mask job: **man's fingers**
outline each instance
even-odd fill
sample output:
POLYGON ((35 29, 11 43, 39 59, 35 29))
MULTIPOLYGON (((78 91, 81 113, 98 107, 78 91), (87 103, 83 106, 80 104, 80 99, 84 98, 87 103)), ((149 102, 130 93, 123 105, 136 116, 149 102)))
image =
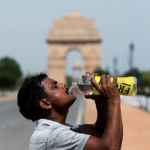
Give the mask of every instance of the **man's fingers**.
POLYGON ((111 85, 110 84, 110 75, 107 75, 106 78, 107 86, 111 85))
POLYGON ((91 74, 90 72, 86 72, 86 75, 82 75, 82 79, 83 78, 87 76, 93 75, 98 76, 98 74, 97 73, 93 73, 91 74))
POLYGON ((113 77, 113 84, 117 84, 117 76, 115 74, 113 77))
POLYGON ((87 77, 85 76, 90 76, 90 72, 86 72, 86 74, 81 76, 83 77, 81 78, 87 77))
POLYGON ((85 94, 85 98, 93 98, 93 95, 85 94))
POLYGON ((101 85, 98 84, 95 80, 95 75, 92 75, 91 82, 94 87, 100 92, 101 90, 101 85))
POLYGON ((106 75, 104 73, 101 77, 101 82, 102 88, 105 88, 107 86, 106 83, 106 75))
POLYGON ((94 84, 96 83, 95 79, 95 75, 93 74, 92 73, 91 79, 91 83, 94 84))
POLYGON ((82 75, 82 78, 86 77, 86 75, 82 75))
POLYGON ((90 76, 90 72, 86 72, 86 76, 90 76))
POLYGON ((92 75, 98 76, 98 74, 96 73, 92 73, 92 75))
POLYGON ((85 76, 90 76, 90 72, 86 72, 86 74, 81 76, 83 77, 81 78, 87 77, 85 76))

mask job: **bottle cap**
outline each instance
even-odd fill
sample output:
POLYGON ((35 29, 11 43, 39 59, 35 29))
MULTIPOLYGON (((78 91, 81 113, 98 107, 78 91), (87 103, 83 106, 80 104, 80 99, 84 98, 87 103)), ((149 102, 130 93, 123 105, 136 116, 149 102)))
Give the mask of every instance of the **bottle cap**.
POLYGON ((75 89, 77 84, 75 80, 74 85, 75 89))
POLYGON ((77 82, 75 81, 76 82, 72 82, 72 88, 77 88, 77 82))

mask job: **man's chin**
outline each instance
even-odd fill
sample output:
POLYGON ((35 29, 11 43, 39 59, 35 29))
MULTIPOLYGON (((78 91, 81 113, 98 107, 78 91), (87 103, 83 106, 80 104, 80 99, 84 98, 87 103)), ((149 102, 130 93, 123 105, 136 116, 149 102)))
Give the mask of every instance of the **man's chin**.
POLYGON ((70 106, 75 102, 76 98, 76 96, 72 94, 73 95, 69 95, 70 97, 70 106))
POLYGON ((76 100, 76 96, 72 94, 70 94, 72 100, 75 101, 76 100))

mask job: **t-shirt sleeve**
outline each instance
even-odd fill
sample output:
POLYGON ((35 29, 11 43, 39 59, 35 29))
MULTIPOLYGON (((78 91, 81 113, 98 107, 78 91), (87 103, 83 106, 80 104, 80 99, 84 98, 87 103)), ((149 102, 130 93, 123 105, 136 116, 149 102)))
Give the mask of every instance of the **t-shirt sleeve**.
MULTIPOLYGON (((68 129, 62 129, 53 140, 55 142, 52 144, 53 149, 62 150, 83 150, 84 147, 90 135, 83 134, 79 133, 77 133, 68 129)), ((52 140, 48 140, 49 143, 52 140)), ((51 138, 51 137, 52 136, 48 137, 51 138)))
POLYGON ((83 125, 81 124, 75 124, 66 122, 65 125, 71 127, 72 130, 79 133, 83 133, 83 125))

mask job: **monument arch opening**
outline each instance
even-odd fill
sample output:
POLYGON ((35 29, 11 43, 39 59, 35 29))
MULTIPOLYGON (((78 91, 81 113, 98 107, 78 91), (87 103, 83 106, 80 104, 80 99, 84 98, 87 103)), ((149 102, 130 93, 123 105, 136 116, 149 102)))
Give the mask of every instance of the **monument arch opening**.
POLYGON ((100 59, 100 44, 99 44, 101 40, 98 32, 94 27, 94 23, 93 19, 87 19, 80 15, 79 13, 74 12, 67 15, 67 16, 62 19, 58 19, 54 20, 54 26, 52 30, 50 30, 47 42, 48 42, 48 68, 47 72, 49 77, 55 79, 59 82, 66 82, 65 60, 67 52, 72 49, 76 49, 80 51, 82 55, 83 59, 83 70, 84 74, 87 71, 93 72, 94 69, 101 66, 100 59))
POLYGON ((75 49, 71 49, 67 52, 66 56, 65 61, 66 79, 66 84, 69 86, 71 86, 71 83, 79 79, 80 78, 81 78, 83 66, 83 57, 81 52, 79 51, 81 50, 75 49))

